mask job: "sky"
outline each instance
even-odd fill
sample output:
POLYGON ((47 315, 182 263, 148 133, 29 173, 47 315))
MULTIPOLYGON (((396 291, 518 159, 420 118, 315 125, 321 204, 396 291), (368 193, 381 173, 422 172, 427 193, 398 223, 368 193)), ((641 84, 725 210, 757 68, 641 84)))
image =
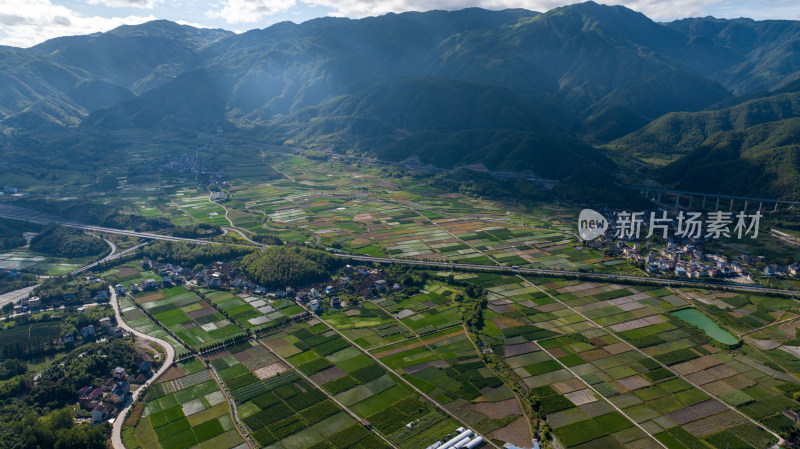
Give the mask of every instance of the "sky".
MULTIPOLYGON (((165 19, 199 27, 222 28, 240 33, 255 28, 264 28, 281 21, 303 22, 317 17, 332 16, 356 18, 379 15, 390 12, 421 11, 433 9, 455 10, 470 7, 480 7, 488 9, 522 8, 542 12, 579 0, 173 0, 0 0, 0 45, 28 47, 55 37, 107 31, 123 24, 136 24, 157 19, 165 19)), ((595 0, 601 3, 622 5, 643 13, 655 21, 666 21, 688 17, 711 16, 722 18, 785 19, 800 20, 800 0, 595 0)))

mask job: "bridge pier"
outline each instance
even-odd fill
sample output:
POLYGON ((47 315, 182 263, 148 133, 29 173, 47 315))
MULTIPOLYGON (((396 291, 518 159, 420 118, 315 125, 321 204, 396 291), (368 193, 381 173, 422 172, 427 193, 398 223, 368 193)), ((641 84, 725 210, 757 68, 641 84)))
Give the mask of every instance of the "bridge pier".
POLYGON ((779 211, 778 210, 778 204, 780 204, 776 202, 775 204, 774 211, 775 212, 779 211))
POLYGON ((744 212, 746 212, 748 204, 748 200, 745 200, 743 211, 744 212))
POLYGON ((661 191, 657 192, 657 205, 660 210, 661 207, 661 191))
POLYGON ((719 207, 720 197, 718 197, 717 196, 716 201, 715 211, 718 211, 719 209, 719 207))
POLYGON ((693 195, 689 195, 689 198, 688 209, 691 209, 692 205, 693 197, 693 195))
POLYGON ((762 211, 763 203, 764 202, 760 202, 759 205, 758 212, 761 212, 762 211))
POLYGON ((703 196, 702 202, 701 209, 705 209, 706 201, 706 196, 703 196))
POLYGON ((678 210, 679 208, 680 194, 676 194, 675 209, 678 210))
POLYGON ((735 199, 731 198, 729 210, 729 212, 732 212, 733 208, 734 200, 735 199))

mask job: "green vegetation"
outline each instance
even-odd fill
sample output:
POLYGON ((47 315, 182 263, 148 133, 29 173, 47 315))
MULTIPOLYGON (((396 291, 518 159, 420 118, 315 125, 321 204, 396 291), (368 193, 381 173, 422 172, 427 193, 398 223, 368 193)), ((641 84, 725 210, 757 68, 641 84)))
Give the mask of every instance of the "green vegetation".
POLYGON ((38 417, 35 413, 30 413, 18 420, 0 422, 0 439, 3 447, 19 449, 37 449, 47 447, 62 449, 104 449, 108 447, 106 435, 110 426, 105 422, 90 428, 88 423, 77 425, 73 419, 71 407, 66 407, 38 417))
POLYGON ((228 260, 252 253, 256 248, 246 246, 236 245, 203 245, 184 242, 162 241, 143 248, 142 253, 144 256, 156 261, 173 263, 188 267, 192 267, 198 263, 203 264, 219 260, 228 260))
POLYGON ((161 230, 173 227, 169 220, 153 217, 145 217, 126 212, 118 208, 82 200, 57 201, 40 199, 24 199, 16 201, 15 205, 44 212, 53 215, 74 220, 79 222, 122 229, 130 229, 142 232, 161 230))
POLYGON ((52 277, 42 281, 39 286, 34 289, 33 294, 40 297, 43 302, 60 301, 69 295, 72 295, 70 301, 74 301, 74 303, 89 302, 100 292, 107 292, 109 284, 107 282, 91 283, 83 279, 56 277, 52 277))
POLYGON ((334 269, 342 264, 341 260, 334 257, 325 252, 298 247, 287 247, 283 246, 264 249, 246 256, 241 263, 243 269, 254 281, 267 287, 278 288, 289 286, 299 286, 323 279, 331 275, 334 269))
POLYGON ((25 245, 27 242, 23 235, 23 230, 30 229, 34 229, 38 228, 37 226, 28 224, 23 222, 0 219, 0 250, 16 248, 25 245))
POLYGON ((88 235, 80 230, 58 225, 48 225, 38 234, 31 240, 30 245, 31 249, 47 254, 62 257, 78 258, 92 256, 97 256, 108 250, 107 244, 101 239, 97 237, 88 235))

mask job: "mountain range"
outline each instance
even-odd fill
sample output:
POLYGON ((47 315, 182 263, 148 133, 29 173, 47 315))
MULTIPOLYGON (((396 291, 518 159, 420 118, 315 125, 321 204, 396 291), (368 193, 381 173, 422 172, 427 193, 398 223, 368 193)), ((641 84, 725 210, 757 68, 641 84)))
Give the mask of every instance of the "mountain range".
POLYGON ((650 166, 647 173, 667 184, 689 189, 712 188, 692 174, 707 167, 732 180, 745 165, 756 178, 780 174, 780 182, 764 184, 761 194, 796 198, 800 193, 786 187, 798 179, 796 121, 800 114, 800 21, 694 18, 660 24, 630 9, 587 2, 558 8, 542 13, 518 9, 495 11, 473 8, 456 11, 413 12, 360 19, 322 18, 298 24, 287 22, 239 34, 157 21, 96 34, 53 39, 30 48, 0 47, 0 129, 8 137, 72 128, 108 133, 129 128, 235 134, 270 143, 323 147, 399 160, 414 156, 441 168, 480 163, 497 170, 531 170, 544 177, 566 180, 586 167, 613 174, 618 158, 660 159, 672 164, 650 166))

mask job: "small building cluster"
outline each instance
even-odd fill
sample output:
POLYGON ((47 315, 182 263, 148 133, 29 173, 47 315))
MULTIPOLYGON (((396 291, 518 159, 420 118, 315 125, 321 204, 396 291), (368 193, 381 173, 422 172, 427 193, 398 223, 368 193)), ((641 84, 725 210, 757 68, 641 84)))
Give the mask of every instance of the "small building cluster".
MULTIPOLYGON (((297 292, 295 298, 298 303, 308 305, 314 313, 318 313, 328 306, 337 309, 347 306, 346 302, 338 296, 338 292, 346 292, 355 296, 366 298, 380 295, 389 291, 387 281, 383 278, 384 274, 381 270, 372 269, 365 266, 354 267, 347 265, 342 271, 343 275, 331 283, 317 283, 297 292)), ((398 284, 393 284, 392 289, 397 291, 401 288, 398 284)))
MULTIPOLYGON (((80 336, 83 340, 87 340, 96 338, 98 334, 103 334, 111 338, 121 338, 125 337, 129 334, 116 325, 116 321, 109 317, 102 317, 98 322, 98 327, 91 323, 83 327, 78 330, 80 336)), ((74 344, 76 336, 71 333, 64 333, 56 343, 64 345, 74 344)))
POLYGON ((151 368, 151 362, 138 357, 135 362, 138 368, 138 373, 129 373, 122 367, 117 367, 111 372, 111 376, 104 381, 99 387, 85 386, 78 391, 78 407, 91 412, 91 421, 97 423, 113 417, 126 406, 130 398, 131 385, 143 385, 152 375, 151 368))

